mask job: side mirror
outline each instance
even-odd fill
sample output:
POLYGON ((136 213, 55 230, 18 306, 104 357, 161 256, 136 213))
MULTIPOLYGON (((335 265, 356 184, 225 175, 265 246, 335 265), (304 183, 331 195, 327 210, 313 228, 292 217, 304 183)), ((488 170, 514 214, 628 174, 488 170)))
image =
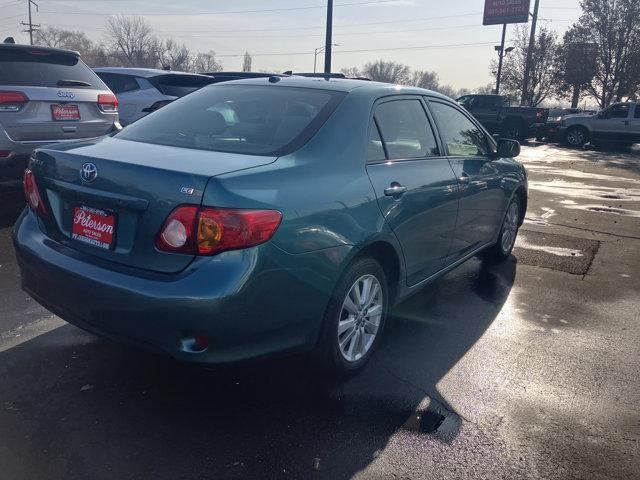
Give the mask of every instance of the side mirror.
POLYGON ((515 140, 509 139, 499 139, 497 146, 497 156, 503 158, 513 158, 517 157, 520 153, 521 148, 519 142, 515 140))

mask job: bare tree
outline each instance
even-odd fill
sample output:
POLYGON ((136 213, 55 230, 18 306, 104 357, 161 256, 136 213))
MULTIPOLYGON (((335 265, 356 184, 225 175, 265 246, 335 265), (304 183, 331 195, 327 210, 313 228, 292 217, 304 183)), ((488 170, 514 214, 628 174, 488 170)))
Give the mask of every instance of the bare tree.
POLYGON ((191 66, 189 70, 194 72, 201 73, 221 71, 223 67, 221 63, 216 59, 214 51, 210 51, 206 53, 198 53, 193 57, 191 62, 191 66))
POLYGON ((586 87, 591 83, 594 78, 597 68, 597 52, 598 48, 596 44, 591 42, 583 42, 576 40, 576 33, 574 27, 564 34, 563 42, 559 45, 555 69, 556 73, 554 83, 555 87, 554 92, 558 98, 571 98, 571 104, 572 108, 576 108, 581 98, 587 95, 586 87))
POLYGON ((152 29, 142 17, 133 17, 117 16, 108 18, 107 25, 106 36, 107 42, 110 46, 110 52, 117 62, 123 66, 138 67, 155 67, 158 63, 157 55, 159 42, 153 33, 152 29))
MULTIPOLYGON (((557 48, 557 33, 543 26, 538 32, 531 58, 530 78, 528 91, 525 96, 526 104, 530 106, 537 106, 553 93, 557 48)), ((528 45, 529 31, 528 26, 522 26, 518 25, 515 30, 516 36, 514 43, 515 49, 513 53, 505 57, 502 73, 502 84, 504 92, 508 97, 519 98, 523 84, 528 45)), ((492 74, 496 75, 497 65, 495 61, 491 65, 492 74)))
POLYGON ((390 61, 379 60, 377 61, 368 63, 364 65, 361 72, 362 76, 366 77, 374 81, 378 81, 395 84, 409 84, 411 80, 411 74, 410 67, 402 63, 390 61))
POLYGON ((423 88, 432 90, 437 91, 440 86, 439 78, 437 72, 433 71, 426 71, 416 70, 411 73, 411 78, 410 85, 417 86, 423 88))
POLYGON ((103 48, 89 39, 84 32, 74 31, 48 26, 35 32, 34 36, 34 40, 37 45, 42 45, 46 46, 71 50, 79 52, 83 60, 91 66, 106 65, 108 62, 107 56, 103 48))
MULTIPOLYGON (((582 0, 581 5, 583 12, 577 23, 571 28, 573 39, 578 42, 597 43, 595 76, 585 87, 588 93, 596 99, 601 107, 606 107, 612 102, 639 95, 640 89, 640 2, 636 0, 582 0)), ((582 57, 583 62, 589 60, 582 57)))
POLYGON ((191 63, 192 55, 184 44, 178 44, 174 39, 167 39, 156 43, 157 50, 156 55, 162 68, 181 71, 189 70, 191 63))
POLYGON ((244 72, 251 72, 252 60, 252 58, 248 51, 245 51, 242 70, 244 72))
POLYGON ((341 73, 343 73, 346 77, 355 78, 364 76, 358 67, 347 67, 349 68, 345 68, 341 69, 341 73))

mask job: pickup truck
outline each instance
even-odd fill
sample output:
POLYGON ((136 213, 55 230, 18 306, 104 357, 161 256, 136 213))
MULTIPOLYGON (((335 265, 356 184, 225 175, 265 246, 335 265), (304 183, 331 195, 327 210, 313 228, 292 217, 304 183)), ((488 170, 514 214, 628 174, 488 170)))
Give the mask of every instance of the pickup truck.
POLYGON ((537 131, 545 125, 548 113, 547 109, 532 107, 511 107, 508 99, 500 95, 474 94, 461 96, 457 101, 466 109, 492 134, 499 134, 505 138, 522 140, 536 136, 537 131))
POLYGON ((586 142, 597 143, 615 143, 627 147, 635 143, 640 143, 640 103, 629 102, 615 103, 594 115, 585 114, 565 116, 560 120, 559 135, 570 147, 582 147, 586 142))

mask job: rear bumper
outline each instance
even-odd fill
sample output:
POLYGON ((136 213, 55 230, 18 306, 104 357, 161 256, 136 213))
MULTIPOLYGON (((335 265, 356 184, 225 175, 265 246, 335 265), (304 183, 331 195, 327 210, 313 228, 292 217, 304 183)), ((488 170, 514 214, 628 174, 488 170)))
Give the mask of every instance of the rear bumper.
POLYGON ((13 238, 22 277, 22 288, 42 305, 69 322, 99 335, 161 351, 181 360, 205 363, 232 362, 276 353, 310 348, 315 344, 326 305, 339 273, 339 266, 348 253, 349 246, 298 255, 290 255, 269 243, 243 251, 227 252, 214 257, 200 257, 182 272, 172 275, 151 273, 120 266, 97 264, 94 259, 53 241, 41 232, 35 215, 26 209, 14 227, 13 238), (183 340, 194 335, 204 335, 210 341, 207 350, 195 353, 185 349, 183 340))

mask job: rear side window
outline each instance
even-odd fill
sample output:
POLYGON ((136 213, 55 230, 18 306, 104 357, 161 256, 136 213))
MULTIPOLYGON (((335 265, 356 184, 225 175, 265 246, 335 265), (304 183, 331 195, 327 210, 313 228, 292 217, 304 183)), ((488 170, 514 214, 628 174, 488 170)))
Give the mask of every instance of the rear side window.
POLYGON ((374 117, 378 125, 389 159, 403 159, 420 158, 438 155, 438 147, 427 117, 420 101, 411 99, 396 100, 377 105, 374 117))
POLYGON ((461 112, 452 106, 438 102, 430 101, 429 106, 432 113, 438 126, 438 129, 447 147, 449 155, 454 156, 486 156, 489 152, 487 141, 484 133, 470 120, 461 112))
POLYGON ((101 72, 97 72, 98 76, 105 82, 112 92, 116 94, 138 90, 140 87, 135 77, 129 75, 101 72))
POLYGON ((148 79, 150 83, 162 93, 165 95, 180 97, 192 92, 209 84, 214 83, 214 79, 209 77, 190 75, 171 74, 169 75, 162 75, 148 79))
POLYGON ((367 161, 370 162, 382 161, 386 160, 386 157, 384 149, 378 127, 375 121, 371 125, 368 144, 367 161))
POLYGON ((33 86, 63 88, 91 88, 106 89, 104 84, 95 73, 80 60, 78 56, 35 48, 31 49, 13 48, 0 48, 0 85, 33 86))
POLYGON ((288 87, 229 85, 220 84, 202 89, 174 102, 130 125, 116 136, 123 139, 165 145, 206 150, 259 155, 283 155, 298 149, 311 138, 334 110, 344 96, 343 92, 288 87))

